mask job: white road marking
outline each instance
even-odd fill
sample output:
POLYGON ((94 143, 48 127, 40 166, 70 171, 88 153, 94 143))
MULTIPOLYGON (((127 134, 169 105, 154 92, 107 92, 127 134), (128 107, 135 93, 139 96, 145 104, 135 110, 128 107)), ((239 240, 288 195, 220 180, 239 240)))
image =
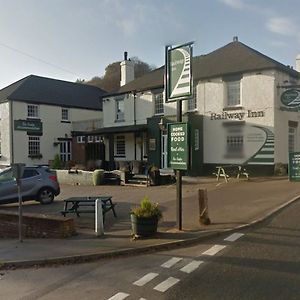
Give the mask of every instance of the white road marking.
POLYGON ((180 269, 181 271, 186 273, 190 273, 197 269, 199 266, 199 265, 203 263, 203 261, 194 261, 196 260, 192 261, 192 262, 188 264, 184 267, 180 269))
POLYGON ((206 255, 213 256, 214 255, 225 248, 227 246, 223 245, 215 245, 213 246, 206 251, 202 253, 202 255, 206 255))
POLYGON ((178 262, 182 260, 183 259, 178 257, 174 257, 168 260, 168 261, 161 265, 161 267, 168 268, 170 268, 178 262))
POLYGON ((154 290, 161 291, 159 292, 164 292, 168 290, 169 288, 173 286, 181 280, 178 279, 173 277, 169 277, 168 279, 162 282, 156 286, 155 285, 154 290))
POLYGON ((235 241, 244 235, 243 233, 233 233, 233 234, 224 239, 224 241, 228 241, 233 242, 235 241))
POLYGON ((158 273, 149 273, 147 274, 138 280, 133 283, 135 285, 139 286, 143 286, 159 275, 158 273))
POLYGON ((109 300, 122 300, 128 297, 129 295, 130 294, 120 292, 108 299, 109 300))

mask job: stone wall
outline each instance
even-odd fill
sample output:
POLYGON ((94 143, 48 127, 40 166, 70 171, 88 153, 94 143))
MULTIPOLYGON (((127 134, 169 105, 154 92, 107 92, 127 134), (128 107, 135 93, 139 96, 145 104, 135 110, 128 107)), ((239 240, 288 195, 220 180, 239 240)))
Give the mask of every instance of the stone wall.
MULTIPOLYGON (((50 215, 38 214, 23 213, 22 224, 23 236, 29 238, 64 238, 72 236, 76 233, 73 219, 60 216, 54 216, 50 215)), ((18 224, 19 220, 18 213, 16 212, 0 211, 0 238, 17 238, 19 233, 18 232, 18 224)))
POLYGON ((81 185, 93 185, 93 172, 78 170, 77 172, 73 171, 63 170, 56 170, 57 177, 60 184, 64 184, 81 185))

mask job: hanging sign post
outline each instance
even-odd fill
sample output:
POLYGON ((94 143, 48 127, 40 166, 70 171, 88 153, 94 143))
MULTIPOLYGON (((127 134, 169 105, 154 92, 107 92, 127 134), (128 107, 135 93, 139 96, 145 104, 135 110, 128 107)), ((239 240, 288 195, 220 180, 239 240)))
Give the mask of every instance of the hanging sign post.
MULTIPOLYGON (((180 126, 176 128, 184 128, 186 124, 179 125, 182 121, 182 100, 186 100, 192 96, 192 50, 193 42, 192 42, 175 47, 166 46, 165 51, 165 57, 166 61, 165 66, 165 101, 168 102, 177 101, 177 124, 168 128, 168 145, 172 145, 174 141, 171 141, 172 137, 171 135, 174 131, 177 125, 180 126)), ((182 177, 181 170, 186 170, 187 165, 183 167, 179 160, 178 160, 176 165, 175 161, 168 159, 169 167, 176 169, 176 190, 177 198, 176 202, 177 210, 177 226, 178 230, 182 230, 182 177)), ((183 152, 188 153, 188 149, 184 148, 183 151, 170 151, 178 146, 169 146, 169 156, 171 155, 172 159, 176 157, 172 155, 176 152, 183 160, 183 152)), ((179 145, 177 149, 182 149, 179 145)), ((186 142, 187 140, 187 134, 186 136, 186 142)))

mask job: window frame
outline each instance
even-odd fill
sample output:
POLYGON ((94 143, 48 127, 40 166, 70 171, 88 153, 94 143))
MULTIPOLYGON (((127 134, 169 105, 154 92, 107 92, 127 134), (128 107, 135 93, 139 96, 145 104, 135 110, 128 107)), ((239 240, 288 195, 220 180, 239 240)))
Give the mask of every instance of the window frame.
POLYGON ((41 147, 40 146, 40 136, 29 135, 28 138, 28 157, 37 157, 41 158, 42 156, 40 152, 41 147))
POLYGON ((236 107, 241 106, 241 81, 240 79, 238 80, 232 80, 226 81, 226 95, 227 107, 236 107))
POLYGON ((84 136, 77 136, 76 138, 76 142, 79 144, 85 143, 86 139, 86 137, 84 136))
POLYGON ((70 120, 69 109, 67 108, 62 108, 61 111, 61 121, 64 122, 69 122, 70 120), (66 116, 65 114, 66 112, 66 116))
POLYGON ((115 122, 121 122, 125 121, 125 102, 124 98, 118 98, 116 99, 115 100, 115 122), (122 104, 122 107, 119 105, 122 104))
POLYGON ((187 111, 196 111, 197 109, 197 85, 194 85, 192 90, 193 92, 191 97, 189 99, 188 97, 187 106, 187 111))
POLYGON ((40 117, 40 109, 39 105, 33 104, 27 104, 27 118, 34 119, 39 119, 40 117))
POLYGON ((119 135, 115 136, 115 151, 114 156, 117 157, 126 157, 126 140, 125 135, 119 135))
POLYGON ((162 92, 158 92, 160 93, 155 93, 153 94, 154 110, 154 115, 164 115, 164 93, 162 92))

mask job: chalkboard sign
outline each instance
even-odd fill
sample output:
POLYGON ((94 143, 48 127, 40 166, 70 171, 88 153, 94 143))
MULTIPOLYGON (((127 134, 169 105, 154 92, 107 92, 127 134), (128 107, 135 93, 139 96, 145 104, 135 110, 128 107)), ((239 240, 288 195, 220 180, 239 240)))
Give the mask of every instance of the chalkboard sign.
POLYGON ((300 152, 290 152, 289 155, 289 180, 292 181, 300 181, 300 152))

